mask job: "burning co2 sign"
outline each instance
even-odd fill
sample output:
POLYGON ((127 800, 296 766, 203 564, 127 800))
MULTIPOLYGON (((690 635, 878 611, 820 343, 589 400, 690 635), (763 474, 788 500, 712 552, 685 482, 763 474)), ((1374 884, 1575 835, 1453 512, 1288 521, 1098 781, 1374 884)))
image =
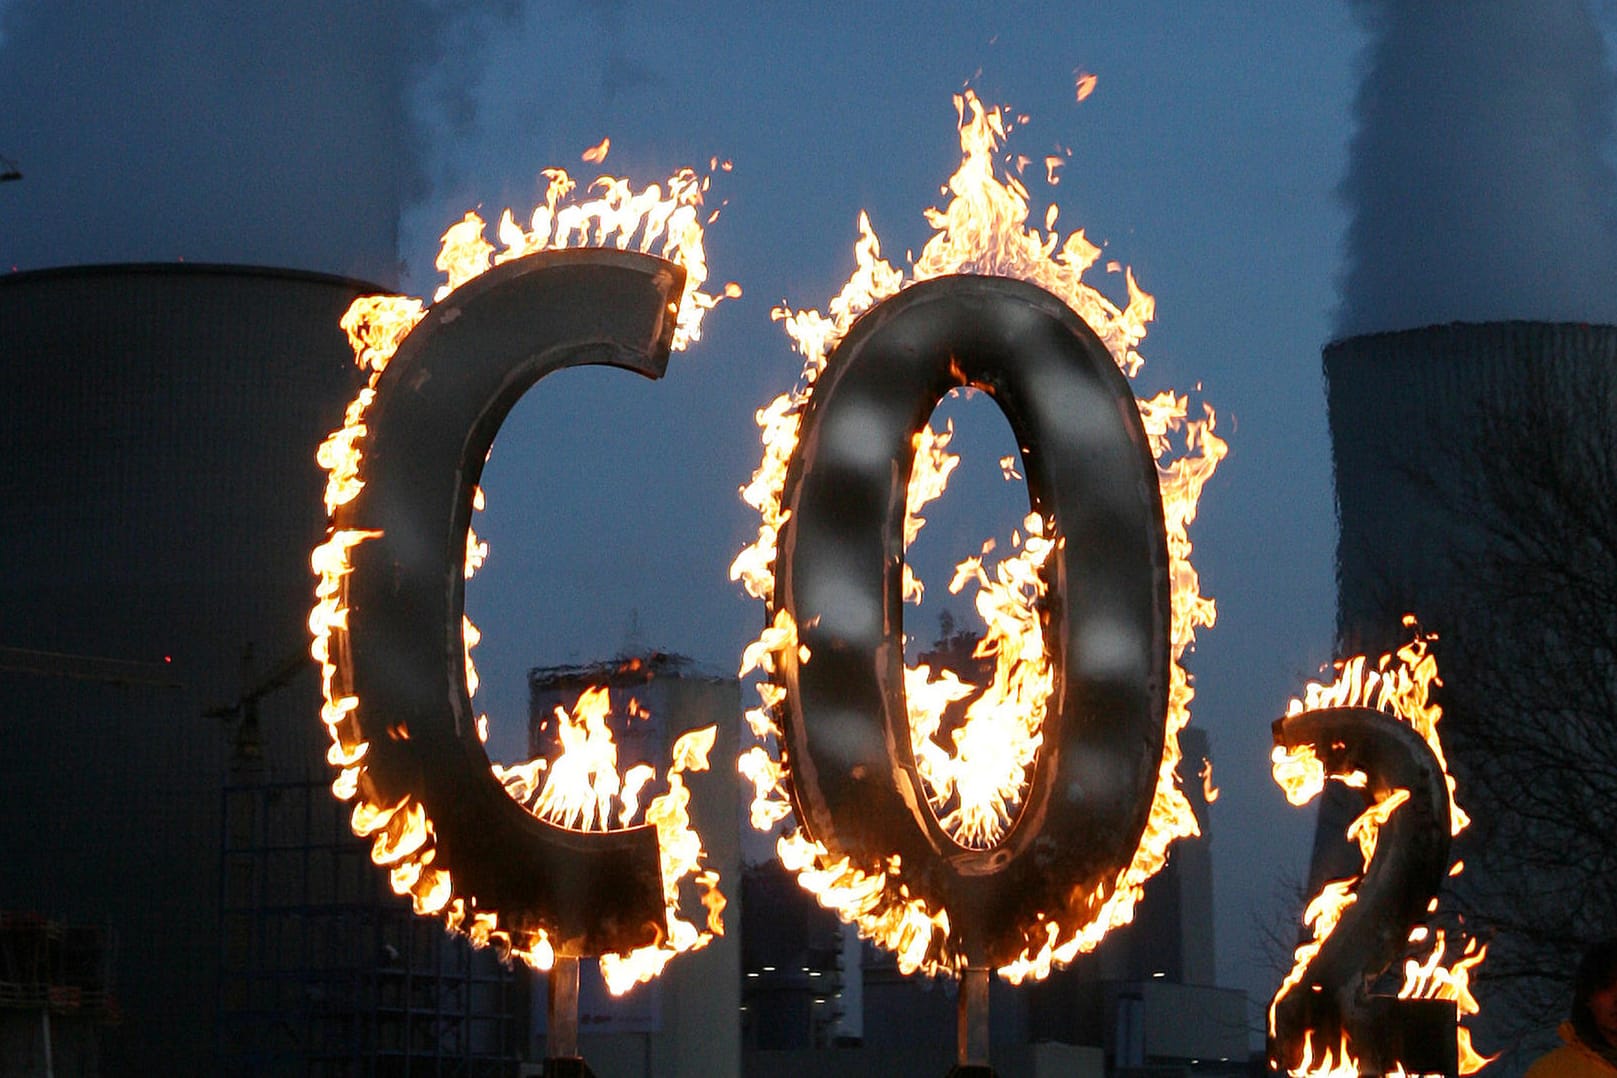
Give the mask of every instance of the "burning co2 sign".
MULTIPOLYGON (((1029 226, 1026 188, 996 176, 993 161, 1008 122, 968 93, 958 100, 963 158, 947 207, 929 212, 936 231, 907 275, 882 260, 876 235, 862 218, 857 271, 826 314, 777 310, 806 361, 800 385, 760 412, 765 458, 742 496, 761 514, 758 540, 737 558, 731 574, 767 606, 766 628, 741 663, 766 675, 748 719, 758 740, 738 761, 753 786, 752 823, 766 831, 795 816, 776 848, 807 890, 898 956, 902 968, 961 977, 960 1069, 986 1073, 988 980, 1041 978, 1124 923, 1173 842, 1198 830, 1177 776, 1192 690, 1180 658, 1215 612, 1200 592, 1186 529, 1226 447, 1172 390, 1137 401, 1129 385, 1155 302, 1125 273, 1129 302, 1117 307, 1083 279, 1101 253, 1082 236, 1029 226), (943 491, 953 458, 928 420, 942 397, 960 388, 989 394, 1017 436, 1030 509, 998 565, 966 557, 950 590, 972 585, 987 628, 976 653, 993 671, 981 685, 904 661, 903 604, 922 592, 904 554, 923 524, 919 510, 943 491), (957 702, 966 712, 945 746, 938 736, 944 710, 957 702)), ((356 801, 353 824, 418 911, 545 968, 597 953, 613 989, 655 976, 668 960, 721 932, 719 884, 689 826, 683 772, 706 767, 712 728, 679 738, 662 790, 639 815, 640 784, 619 778, 609 736, 587 766, 491 766, 471 701, 475 631, 463 615, 464 581, 482 558, 470 525, 482 464, 502 419, 521 394, 553 369, 602 362, 655 379, 711 306, 696 209, 707 184, 688 171, 642 193, 609 179, 600 198, 575 206, 566 173, 552 172, 550 193, 527 231, 505 218, 497 255, 472 214, 445 237, 439 306, 381 297, 344 321, 370 380, 322 451, 333 529, 314 559, 321 581, 310 622, 322 671, 338 796, 356 801), (708 913, 703 928, 682 910, 693 894, 708 913)), ((1279 732, 1288 745, 1331 738, 1298 719, 1279 732)), ((1426 867, 1395 904, 1398 918, 1418 911, 1426 867)), ((1278 1006, 1279 1024, 1301 1031, 1318 1007, 1278 1006)), ((561 1026, 552 1035, 552 1057, 576 1054, 561 1026)), ((1277 1066, 1307 1069, 1289 1046, 1275 1050, 1277 1066)), ((1418 752, 1402 768, 1430 777, 1418 752)), ((577 990, 553 979, 553 999, 577 990)))

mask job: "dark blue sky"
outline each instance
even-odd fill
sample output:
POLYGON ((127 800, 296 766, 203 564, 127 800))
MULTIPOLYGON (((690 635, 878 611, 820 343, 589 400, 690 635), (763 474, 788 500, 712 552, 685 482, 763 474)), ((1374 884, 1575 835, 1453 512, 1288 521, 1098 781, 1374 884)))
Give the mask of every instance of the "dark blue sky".
POLYGON ((1188 661, 1199 691, 1192 721, 1210 732, 1221 798, 1212 811, 1220 980, 1266 998, 1279 976, 1262 964, 1259 941, 1285 888, 1302 876, 1313 813, 1289 808, 1268 777, 1269 721, 1332 654, 1334 520, 1319 348, 1333 335, 1348 213, 1340 198, 1366 37, 1348 6, 1338 2, 924 5, 673 3, 440 4, 401 15, 393 5, 288 3, 223 17, 201 2, 98 6, 95 14, 15 0, 0 3, 0 148, 27 176, 0 189, 0 265, 28 269, 73 262, 177 259, 278 264, 352 274, 430 294, 437 235, 470 207, 530 209, 546 165, 592 175, 578 154, 610 135, 609 170, 642 183, 715 156, 735 162, 710 194, 728 202, 707 241, 714 281, 738 280, 747 294, 709 314, 702 340, 655 385, 612 371, 554 377, 520 404, 494 448, 482 530, 494 549, 468 600, 485 638, 477 654, 497 740, 519 740, 528 666, 594 659, 621 649, 632 623, 641 641, 731 669, 762 615, 725 573, 756 524, 736 495, 758 458, 752 412, 791 384, 799 365, 768 312, 775 303, 822 306, 851 271, 855 219, 865 209, 895 261, 929 235, 922 214, 959 160, 951 96, 966 86, 1029 117, 1009 147, 1036 160, 1060 147, 1073 151, 1054 196, 1063 230, 1082 227, 1159 299, 1140 386, 1203 391, 1231 444, 1192 533, 1205 591, 1218 601, 1219 619, 1188 661), (1074 101, 1075 70, 1099 76, 1092 98, 1074 101))

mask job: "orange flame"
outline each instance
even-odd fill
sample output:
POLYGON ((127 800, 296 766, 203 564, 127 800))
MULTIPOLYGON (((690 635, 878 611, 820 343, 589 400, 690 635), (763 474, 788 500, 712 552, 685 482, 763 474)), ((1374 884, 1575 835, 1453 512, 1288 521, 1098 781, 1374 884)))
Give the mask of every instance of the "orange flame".
MULTIPOLYGON (((538 251, 602 245, 657 254, 683 266, 687 285, 678 307, 673 349, 682 350, 699 339, 702 318, 717 302, 742 294, 732 281, 713 295, 702 290, 708 277, 704 246, 704 222, 699 213, 711 179, 682 168, 663 184, 636 190, 627 179, 603 176, 588 186, 596 198, 574 200, 576 182, 562 169, 546 169, 547 193, 524 229, 506 209, 498 225, 499 249, 485 237, 485 221, 471 211, 444 233, 436 266, 445 276, 433 302, 497 264, 538 251)), ((475 909, 473 897, 457 894, 450 873, 436 865, 433 826, 422 804, 410 797, 394 805, 377 805, 357 797, 369 745, 357 733, 358 697, 340 691, 339 663, 348 629, 346 586, 352 548, 381 532, 332 529, 310 558, 318 582, 310 617, 311 653, 321 667, 324 702, 321 714, 333 742, 327 759, 337 770, 333 794, 355 804, 352 821, 355 834, 372 839, 372 859, 388 869, 394 892, 410 896, 417 914, 441 916, 448 929, 464 932, 476 946, 494 945, 542 970, 552 965, 555 951, 544 933, 502 926, 497 912, 475 909)), ((712 727, 680 737, 667 778, 668 790, 645 805, 644 820, 658 827, 668 931, 662 943, 623 956, 603 956, 602 969, 614 994, 656 975, 673 955, 705 945, 722 927, 718 874, 704 865, 700 839, 690 827, 683 772, 706 768, 714 732, 712 727), (706 914, 704 931, 682 916, 682 884, 693 880, 706 914)), ((619 826, 629 826, 639 813, 639 796, 655 771, 642 763, 618 778, 615 749, 606 750, 588 717, 595 699, 581 706, 585 735, 555 759, 492 769, 513 796, 563 827, 607 828, 606 802, 620 801, 619 826), (583 780, 587 798, 572 784, 583 780)), ((421 300, 400 295, 357 298, 341 321, 367 382, 346 409, 343 426, 321 443, 316 458, 328 474, 325 502, 329 514, 354 499, 363 487, 364 414, 375 398, 377 382, 399 345, 427 312, 421 300)), ((488 546, 468 530, 465 571, 468 579, 487 559, 488 546)), ((480 634, 462 617, 468 691, 476 693, 477 677, 470 653, 480 634)), ((609 139, 585 152, 585 161, 604 160, 609 139)), ((487 716, 477 716, 478 737, 487 739, 487 716)), ((475 491, 474 510, 483 508, 483 492, 475 491)))
MULTIPOLYGON (((1444 771, 1449 795, 1452 834, 1458 835, 1470 822, 1455 800, 1456 781, 1449 772, 1437 730, 1442 708, 1431 699, 1431 689, 1441 683, 1430 642, 1434 637, 1416 632, 1408 644, 1370 664, 1364 655, 1333 663, 1338 675, 1331 683, 1308 683, 1301 698, 1289 700, 1286 715, 1333 707, 1368 707, 1393 715, 1420 732, 1444 771)), ((1445 960, 1447 945, 1444 931, 1422 925, 1410 932, 1410 945, 1429 944, 1424 957, 1412 956, 1405 961, 1405 979, 1398 998, 1453 1000, 1457 1005, 1462 1023, 1457 1032, 1460 1074, 1474 1074, 1494 1059, 1476 1052, 1464 1021, 1480 1011, 1470 987, 1470 973, 1486 956, 1486 946, 1465 937, 1458 954, 1445 960)), ((1310 962, 1332 932, 1346 907, 1354 901, 1361 874, 1353 878, 1328 882, 1303 915, 1313 937, 1295 950, 1293 968, 1283 981, 1270 1008, 1270 1032, 1275 1030, 1275 1004, 1300 983, 1310 962)), ((1273 749, 1273 775, 1293 805, 1305 805, 1322 791, 1327 777, 1323 765, 1309 746, 1273 749)), ((1373 858, 1380 829, 1409 796, 1407 790, 1392 790, 1353 821, 1346 835, 1358 844, 1365 869, 1373 858)), ((1357 1071, 1357 1061, 1348 1042, 1327 1048, 1316 1061, 1311 1034, 1302 1066, 1290 1074, 1312 1078, 1357 1071)), ((1333 779, 1363 789, 1367 776, 1357 771, 1333 779)), ((1403 624, 1413 630, 1416 619, 1406 614, 1403 624)), ((1448 875, 1457 875, 1462 866, 1457 860, 1448 875)), ((1435 913, 1438 903, 1434 898, 1429 911, 1435 913)))
MULTIPOLYGON (((1101 255, 1080 229, 1063 237, 1054 231, 1056 206, 1045 213, 1045 232, 1029 225, 1029 192, 1016 176, 996 174, 995 159, 1008 128, 1008 111, 986 107, 969 91, 955 99, 963 162, 947 184, 948 203, 925 212, 934 232, 907 273, 882 258, 879 240, 866 213, 858 214, 854 272, 824 312, 778 307, 773 313, 805 361, 798 386, 758 411, 763 460, 740 495, 761 516, 757 537, 733 562, 730 576, 759 600, 772 596, 786 466, 797 444, 799 422, 830 352, 861 314, 910 283, 959 272, 1029 280, 1062 298, 1096 333, 1131 379, 1144 363, 1137 349, 1154 314, 1155 300, 1125 271, 1126 304, 1120 307, 1083 279, 1101 255)), ((1039 743, 1052 674, 1033 607, 1043 589, 1038 570, 1060 539, 1040 517, 1030 516, 1012 542, 1012 555, 988 569, 982 559, 992 546, 960 563, 950 590, 976 587, 976 608, 988 627, 977 654, 996 660, 989 686, 969 686, 947 671, 906 668, 905 691, 913 748, 935 815, 957 842, 975 848, 992 847, 1014 819, 1039 743), (977 694, 950 748, 933 740, 944 705, 977 694)), ((1138 404, 1157 465, 1170 548, 1172 596, 1172 674, 1165 746, 1149 822, 1131 864, 1104 887, 1099 913, 1086 924, 1047 924, 1047 942, 1000 971, 1014 981, 1037 977, 1095 947, 1110 928, 1129 921, 1144 882, 1162 868, 1171 841, 1199 833, 1189 802, 1177 785, 1178 733, 1188 721, 1193 689, 1180 661, 1199 628, 1213 625, 1215 605, 1200 593, 1187 532, 1203 486, 1227 452, 1209 408, 1192 421, 1187 398, 1165 391, 1138 404)), ((779 839, 780 856, 820 902, 899 955, 901 969, 944 971, 926 956, 948 932, 947 915, 915 899, 883 899, 888 877, 902 878, 901 864, 854 866, 793 829, 779 839)), ((791 814, 774 713, 785 691, 768 679, 758 686, 761 704, 747 715, 759 743, 744 752, 738 765, 755 790, 752 825, 767 831, 791 814)), ((953 456, 945 451, 950 431, 921 433, 906 506, 906 540, 920 530, 918 510, 945 487, 953 456)), ((796 644, 795 628, 783 611, 743 656, 742 676, 754 668, 773 675, 775 655, 796 644)), ((904 597, 918 601, 923 586, 905 566, 904 597)))
POLYGON ((1201 767, 1198 772, 1198 776, 1202 781, 1203 800, 1209 805, 1217 801, 1221 793, 1220 789, 1214 785, 1213 776, 1213 766, 1210 759, 1204 758, 1201 767))

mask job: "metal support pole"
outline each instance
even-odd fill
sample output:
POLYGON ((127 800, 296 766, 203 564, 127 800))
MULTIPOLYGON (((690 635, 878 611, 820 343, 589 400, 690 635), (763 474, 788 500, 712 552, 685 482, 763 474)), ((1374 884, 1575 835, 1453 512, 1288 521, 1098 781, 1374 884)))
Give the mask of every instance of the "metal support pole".
POLYGON ((54 1078, 53 1054, 51 1040, 50 1012, 48 1000, 41 1010, 41 1027, 43 1042, 43 1051, 44 1073, 47 1078, 54 1078))
POLYGON ((548 1015, 547 1058, 553 1060, 578 1058, 579 1054, 578 1043, 578 1023, 579 959, 573 956, 557 956, 548 975, 548 1015))
POLYGON ((989 998, 992 970, 986 967, 968 967, 963 971, 960 981, 958 1001, 957 1064, 950 1072, 950 1078, 990 1078, 994 1073, 989 1064, 990 1027, 989 1022, 989 998))
POLYGON ((544 1078, 594 1078, 593 1073, 580 1055, 578 1041, 579 1013, 579 959, 575 956, 557 956, 548 975, 548 998, 547 1005, 548 1027, 546 1055, 543 1070, 544 1078))

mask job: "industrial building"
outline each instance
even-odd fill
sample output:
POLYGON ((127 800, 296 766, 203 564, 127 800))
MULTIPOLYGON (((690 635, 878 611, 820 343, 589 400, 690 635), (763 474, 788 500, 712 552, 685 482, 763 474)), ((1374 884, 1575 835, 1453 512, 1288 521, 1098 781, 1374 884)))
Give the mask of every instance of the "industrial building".
MULTIPOLYGON (((650 651, 592 664, 536 668, 529 673, 529 752, 536 757, 557 755, 556 708, 571 710, 586 689, 603 686, 611 693, 620 772, 641 761, 666 772, 675 739, 688 730, 717 726, 709 770, 686 773, 693 829, 701 836, 708 864, 719 872, 726 901, 725 933, 697 951, 674 958, 662 975, 618 1000, 609 998, 591 962, 581 971, 579 1049, 599 1078, 626 1075, 739 1074, 740 938, 738 919, 741 809, 735 767, 741 712, 739 682, 677 654, 650 651)), ((541 975, 536 981, 532 1059, 544 1059, 544 994, 541 975)))
MULTIPOLYGON (((716 768, 700 778, 730 826, 699 820, 699 832, 725 879, 727 936, 702 952, 676 959, 663 977, 615 1001, 586 976, 580 1027, 581 1051, 600 1078, 685 1074, 933 1076, 945 1074, 955 1059, 956 995, 952 981, 901 975, 892 955, 871 945, 817 904, 773 857, 772 843, 747 825, 741 785, 732 770, 716 768)), ((1149 885, 1133 924, 1115 932, 1098 951, 1041 983, 1015 987, 996 979, 991 998, 992 1058, 1003 1075, 1247 1074, 1249 1062, 1245 993, 1215 987, 1209 820, 1197 769, 1210 754, 1205 732, 1187 729, 1181 736, 1185 782, 1204 837, 1177 844, 1166 869, 1149 885)), ((530 673, 530 752, 544 756, 555 753, 555 708, 571 708, 586 687, 607 686, 618 709, 632 697, 650 716, 614 724, 620 764, 666 759, 668 743, 683 730, 717 722, 721 733, 714 759, 733 759, 742 723, 739 683, 680 656, 650 650, 594 664, 536 669, 530 673)), ((934 662, 972 649, 962 638, 942 642, 923 659, 934 662)), ((540 1007, 533 1028, 542 1036, 540 1007)))
POLYGON ((119 1004, 113 992, 112 971, 117 939, 106 928, 47 920, 35 913, 0 913, 0 1077, 40 1074, 94 1074, 100 1069, 100 1031, 120 1020, 119 1004))

